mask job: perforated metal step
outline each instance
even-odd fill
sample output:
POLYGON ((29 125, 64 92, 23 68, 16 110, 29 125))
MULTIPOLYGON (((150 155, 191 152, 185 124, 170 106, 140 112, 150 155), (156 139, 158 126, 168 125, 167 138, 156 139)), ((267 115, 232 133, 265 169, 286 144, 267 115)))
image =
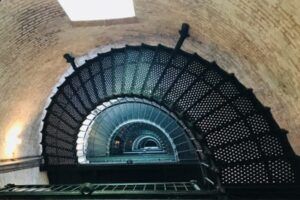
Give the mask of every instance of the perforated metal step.
POLYGON ((42 146, 46 166, 70 164, 77 164, 76 145, 79 129, 88 114, 103 102, 120 97, 136 97, 153 101, 165 107, 187 125, 193 135, 193 139, 198 140, 204 150, 200 152, 211 160, 207 165, 209 169, 219 168, 222 184, 270 184, 293 183, 295 179, 295 156, 287 140, 286 136, 274 120, 269 109, 265 108, 256 98, 251 90, 246 89, 234 76, 225 72, 214 63, 207 62, 197 55, 188 54, 180 50, 174 50, 161 45, 157 46, 142 45, 134 47, 129 46, 99 55, 82 66, 77 68, 74 73, 67 77, 65 83, 61 85, 58 91, 53 97, 44 121, 42 146))

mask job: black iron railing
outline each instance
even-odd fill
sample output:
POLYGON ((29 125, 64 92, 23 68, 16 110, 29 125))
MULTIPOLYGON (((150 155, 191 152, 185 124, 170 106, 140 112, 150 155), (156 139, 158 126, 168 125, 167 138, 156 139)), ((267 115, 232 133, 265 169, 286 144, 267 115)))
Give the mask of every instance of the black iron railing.
POLYGON ((114 197, 123 198, 127 197, 130 198, 144 198, 142 199, 151 198, 194 198, 209 197, 214 198, 223 195, 217 191, 210 191, 202 190, 195 180, 189 182, 168 182, 146 183, 125 183, 103 184, 93 184, 87 183, 83 184, 63 185, 14 185, 10 184, 0 190, 0 198, 3 197, 9 198, 10 197, 18 198, 22 198, 26 197, 35 199, 36 198, 67 198, 110 198, 114 197))

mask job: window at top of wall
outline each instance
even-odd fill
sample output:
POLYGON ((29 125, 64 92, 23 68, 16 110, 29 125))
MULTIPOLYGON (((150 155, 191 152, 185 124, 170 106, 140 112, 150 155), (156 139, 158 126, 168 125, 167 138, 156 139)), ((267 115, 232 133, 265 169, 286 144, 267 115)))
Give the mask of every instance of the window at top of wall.
POLYGON ((73 21, 90 21, 103 20, 118 19, 135 17, 135 14, 133 0, 58 0, 58 1, 72 22, 73 21))

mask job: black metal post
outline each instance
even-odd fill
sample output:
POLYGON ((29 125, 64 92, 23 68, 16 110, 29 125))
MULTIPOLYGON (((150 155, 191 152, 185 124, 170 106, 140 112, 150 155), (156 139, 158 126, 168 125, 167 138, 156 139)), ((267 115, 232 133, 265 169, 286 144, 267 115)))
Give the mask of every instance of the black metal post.
POLYGON ((189 25, 187 23, 183 23, 181 29, 182 30, 179 30, 180 37, 176 45, 175 50, 179 50, 181 47, 184 41, 188 36, 189 38, 189 25))
POLYGON ((66 59, 67 63, 70 63, 73 69, 76 70, 77 67, 75 63, 75 58, 68 53, 66 53, 66 55, 65 53, 63 57, 66 59))

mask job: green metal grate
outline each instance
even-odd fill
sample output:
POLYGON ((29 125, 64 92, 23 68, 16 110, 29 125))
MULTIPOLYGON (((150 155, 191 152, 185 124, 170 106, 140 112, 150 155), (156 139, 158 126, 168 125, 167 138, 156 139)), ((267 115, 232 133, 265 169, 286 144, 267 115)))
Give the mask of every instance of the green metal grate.
POLYGON ((55 197, 62 196, 60 197, 67 196, 67 197, 74 196, 87 196, 92 197, 103 196, 124 195, 129 195, 133 197, 137 195, 143 195, 143 199, 154 195, 160 197, 160 198, 164 196, 168 197, 173 196, 182 197, 198 197, 202 195, 219 195, 220 193, 214 190, 208 191, 210 192, 201 189, 197 182, 193 180, 189 182, 172 182, 150 183, 121 183, 99 184, 93 184, 87 183, 83 184, 63 185, 19 185, 7 184, 4 188, 0 189, 0 197, 19 197, 23 196, 30 197, 57 196, 55 197))

